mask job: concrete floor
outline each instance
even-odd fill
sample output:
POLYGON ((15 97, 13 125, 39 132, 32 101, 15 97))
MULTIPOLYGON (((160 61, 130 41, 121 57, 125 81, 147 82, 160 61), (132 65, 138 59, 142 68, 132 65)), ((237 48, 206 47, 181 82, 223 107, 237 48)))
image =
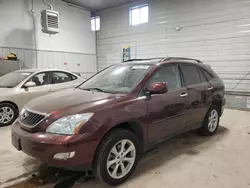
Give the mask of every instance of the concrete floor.
MULTIPOLYGON (((193 132, 185 134, 161 144, 156 148, 149 152, 142 158, 134 175, 124 184, 118 188, 150 188, 154 187, 161 188, 179 188, 184 187, 201 188, 245 188, 250 187, 250 129, 250 112, 231 110, 227 109, 221 119, 220 127, 216 135, 212 137, 202 137, 193 132)), ((10 127, 0 128, 1 141, 0 150, 0 187, 5 187, 10 184, 23 178, 30 177, 31 171, 43 171, 43 177, 33 177, 30 181, 26 181, 16 186, 11 186, 11 188, 33 188, 38 187, 45 188, 49 188, 54 186, 56 181, 63 180, 74 172, 67 172, 45 167, 36 160, 14 150, 10 143, 10 127), (46 179, 48 176, 52 177, 46 179)), ((95 180, 85 182, 81 179, 75 182, 74 188, 110 188, 108 186, 101 184, 95 180)), ((58 187, 63 188, 63 186, 55 186, 58 187)))

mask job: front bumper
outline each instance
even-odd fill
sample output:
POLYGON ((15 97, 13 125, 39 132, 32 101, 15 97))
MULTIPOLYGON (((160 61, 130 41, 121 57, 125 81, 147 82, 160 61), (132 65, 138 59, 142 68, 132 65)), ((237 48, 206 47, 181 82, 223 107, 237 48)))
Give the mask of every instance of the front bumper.
POLYGON ((63 135, 58 135, 43 133, 31 133, 26 131, 22 129, 18 121, 16 121, 12 126, 12 144, 17 150, 22 151, 27 154, 38 159, 47 164, 53 166, 67 169, 72 170, 89 170, 91 169, 95 151, 97 147, 98 141, 90 139, 91 135, 87 134, 69 136, 63 135), (69 152, 75 152, 75 156, 66 160, 62 160, 54 159, 55 154, 60 153, 66 153, 69 152))

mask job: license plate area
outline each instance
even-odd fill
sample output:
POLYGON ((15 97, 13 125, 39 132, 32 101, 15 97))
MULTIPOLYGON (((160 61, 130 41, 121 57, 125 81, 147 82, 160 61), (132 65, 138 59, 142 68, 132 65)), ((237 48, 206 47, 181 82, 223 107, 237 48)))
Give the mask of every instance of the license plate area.
POLYGON ((20 138, 19 138, 13 134, 12 135, 12 144, 19 152, 21 149, 21 142, 20 138))

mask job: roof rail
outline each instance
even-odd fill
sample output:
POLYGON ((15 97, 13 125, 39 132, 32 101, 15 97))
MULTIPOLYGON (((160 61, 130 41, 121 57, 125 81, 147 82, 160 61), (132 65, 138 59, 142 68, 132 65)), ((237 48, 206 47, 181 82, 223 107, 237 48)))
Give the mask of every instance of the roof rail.
POLYGON ((167 58, 165 57, 161 57, 157 58, 152 58, 138 59, 130 59, 122 62, 126 62, 139 61, 145 61, 154 60, 158 60, 156 59, 163 60, 167 58))
POLYGON ((198 63, 202 63, 202 61, 195 59, 190 58, 176 57, 159 57, 157 58, 153 58, 137 59, 132 59, 124 61, 125 62, 140 61, 147 61, 154 60, 158 60, 162 62, 164 61, 177 60, 185 60, 194 61, 198 63))
POLYGON ((202 63, 202 61, 195 59, 190 58, 176 57, 167 57, 169 58, 165 58, 164 61, 169 60, 185 60, 196 61, 198 63, 202 63))

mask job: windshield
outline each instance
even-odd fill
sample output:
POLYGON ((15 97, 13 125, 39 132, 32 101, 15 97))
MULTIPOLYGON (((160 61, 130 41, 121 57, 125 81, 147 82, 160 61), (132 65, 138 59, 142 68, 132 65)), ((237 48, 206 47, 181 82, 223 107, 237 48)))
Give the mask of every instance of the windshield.
POLYGON ((7 88, 11 88, 15 87, 20 83, 26 78, 32 74, 29 72, 12 72, 10 73, 9 73, 1 77, 0 78, 0 87, 5 88, 5 87, 7 88))
POLYGON ((93 77, 85 82, 79 87, 80 89, 89 90, 94 90, 102 92, 113 93, 127 93, 129 92, 136 87, 136 86, 141 80, 145 75, 151 66, 152 65, 136 65, 122 64, 118 64, 120 65, 115 65, 108 68, 93 77))

